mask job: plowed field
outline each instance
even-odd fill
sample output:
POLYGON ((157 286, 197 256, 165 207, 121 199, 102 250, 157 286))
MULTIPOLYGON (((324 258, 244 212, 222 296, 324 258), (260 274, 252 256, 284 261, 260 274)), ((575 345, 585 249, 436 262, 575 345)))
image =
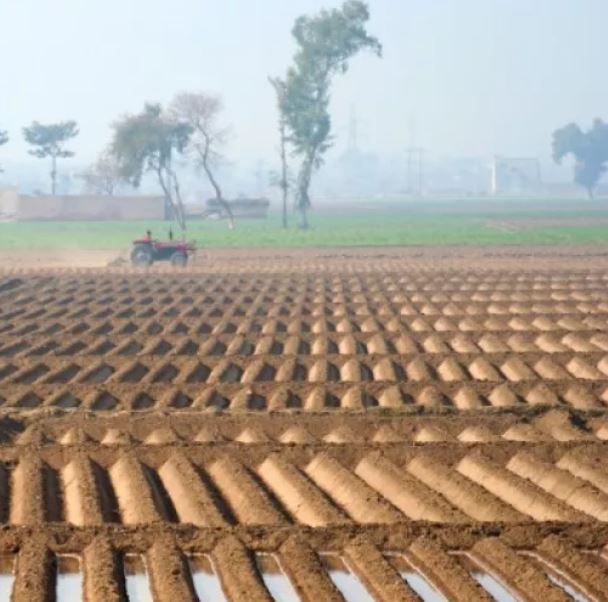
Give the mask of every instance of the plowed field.
POLYGON ((15 268, 0 274, 0 593, 19 601, 84 599, 96 602, 112 600, 382 600, 608 600, 608 267, 604 248, 589 249, 446 250, 250 252, 210 252, 187 270, 109 268, 39 270, 15 268))

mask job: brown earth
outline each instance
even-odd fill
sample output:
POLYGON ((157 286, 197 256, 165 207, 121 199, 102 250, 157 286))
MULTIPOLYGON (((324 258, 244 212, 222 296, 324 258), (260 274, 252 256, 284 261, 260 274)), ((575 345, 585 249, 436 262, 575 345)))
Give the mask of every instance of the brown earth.
MULTIPOLYGON (((526 270, 539 270, 558 267, 578 268, 586 270, 604 269, 608 258, 608 245, 590 245, 553 246, 549 245, 533 246, 418 246, 396 247, 262 248, 251 249, 247 248, 199 249, 189 267, 190 272, 220 273, 233 272, 249 272, 252 268, 255 272, 312 271, 354 271, 375 272, 378 266, 382 272, 388 269, 441 270, 460 268, 526 270)), ((37 249, 15 250, 0 249, 0 265, 5 272, 48 268, 72 272, 74 268, 93 268, 110 267, 114 272, 133 273, 127 262, 128 250, 97 250, 37 249)), ((161 263, 146 271, 175 273, 167 264, 161 263)))
POLYGON ((118 258, 127 254, 114 250, 89 250, 81 249, 77 250, 67 249, 0 249, 0 265, 3 269, 26 268, 55 268, 78 267, 106 267, 118 258))
POLYGON ((156 600, 196 600, 191 568, 205 556, 230 600, 271 600, 262 577, 269 571, 284 573, 303 600, 347 600, 330 578, 332 567, 352 570, 376 600, 416 600, 415 594, 399 572, 417 571, 449 600, 491 600, 472 575, 490 572, 520 600, 569 600, 555 577, 591 600, 606 600, 608 525, 608 268, 605 248, 547 248, 209 251, 186 270, 10 267, 0 275, 0 553, 16 560, 14 601, 52 599, 58 564, 66 554, 78 556, 87 601, 125 600, 125 566, 140 562, 156 600))

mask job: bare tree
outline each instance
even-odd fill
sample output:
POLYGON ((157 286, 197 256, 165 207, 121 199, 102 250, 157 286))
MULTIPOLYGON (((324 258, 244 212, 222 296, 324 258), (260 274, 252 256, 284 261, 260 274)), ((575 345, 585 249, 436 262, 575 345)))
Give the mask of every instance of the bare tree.
POLYGON ((223 158, 220 149, 227 143, 228 129, 219 125, 219 117, 223 109, 222 101, 218 96, 202 92, 185 92, 177 95, 171 104, 170 111, 176 120, 188 124, 192 132, 189 145, 195 155, 198 165, 204 172, 215 192, 215 198, 227 214, 230 228, 234 228, 234 218, 229 204, 224 197, 216 175, 217 169, 223 158))
POLYGON ((96 162, 80 175, 84 182, 87 192, 109 196, 113 196, 121 184, 125 181, 120 172, 120 166, 115 158, 108 149, 101 153, 96 162))

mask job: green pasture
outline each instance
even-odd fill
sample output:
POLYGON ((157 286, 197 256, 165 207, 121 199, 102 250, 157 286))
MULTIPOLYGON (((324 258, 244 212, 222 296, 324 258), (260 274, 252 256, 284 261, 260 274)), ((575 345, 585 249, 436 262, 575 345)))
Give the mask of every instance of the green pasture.
MULTIPOLYGON (((291 224, 286 230, 281 227, 280 215, 273 211, 266 220, 238 220, 235 230, 229 230, 226 221, 212 221, 190 220, 186 237, 203 247, 283 247, 287 246, 306 247, 406 245, 474 245, 583 244, 608 243, 608 211, 592 211, 588 208, 564 207, 554 212, 548 211, 544 205, 523 210, 519 206, 503 211, 452 210, 448 207, 431 209, 423 206, 410 210, 385 205, 377 211, 362 210, 310 212, 311 229, 305 230, 297 229, 295 216, 290 216, 291 224), (542 224, 542 217, 561 218, 561 223, 542 224), (588 216, 585 224, 576 224, 576 218, 588 216), (541 223, 528 222, 529 218, 541 218, 541 223), (502 223, 514 219, 515 228, 502 223), (595 218, 603 218, 595 224, 595 218), (520 227, 517 220, 523 220, 520 227)), ((92 249, 120 249, 128 246, 131 240, 144 234, 146 229, 150 229, 155 237, 166 238, 169 227, 169 222, 130 222, 0 222, 0 249, 48 249, 69 248, 92 249)))

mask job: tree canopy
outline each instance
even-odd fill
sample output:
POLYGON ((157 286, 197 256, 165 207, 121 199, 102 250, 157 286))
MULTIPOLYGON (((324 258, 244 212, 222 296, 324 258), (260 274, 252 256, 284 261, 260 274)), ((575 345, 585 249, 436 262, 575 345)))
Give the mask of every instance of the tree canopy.
POLYGON ((52 165, 51 172, 52 194, 56 194, 57 162, 57 158, 68 158, 74 156, 73 152, 65 148, 65 143, 79 134, 79 130, 76 122, 72 120, 45 125, 35 121, 28 127, 23 128, 23 134, 26 142, 33 147, 28 153, 39 158, 51 158, 52 165))
MULTIPOLYGON (((367 33, 366 24, 370 16, 367 4, 360 0, 347 0, 339 9, 323 10, 313 16, 301 16, 296 20, 292 33, 297 45, 293 65, 288 69, 281 93, 285 96, 279 101, 279 110, 283 112, 288 131, 288 139, 292 146, 295 154, 302 159, 296 185, 296 206, 301 215, 301 227, 308 227, 306 212, 310 206, 309 190, 312 174, 323 163, 323 155, 331 146, 331 119, 329 111, 331 80, 337 74, 347 73, 350 59, 366 48, 381 57, 382 49, 379 41, 367 33)), ((279 94, 278 84, 273 84, 279 94)))
POLYGON ((151 172, 156 176, 167 200, 171 205, 175 217, 181 228, 185 229, 185 216, 178 177, 175 167, 176 157, 184 153, 188 145, 192 131, 188 124, 178 121, 164 111, 160 104, 146 104, 142 112, 134 115, 127 115, 113 124, 114 133, 110 151, 117 163, 120 176, 135 187, 139 187, 144 174, 151 172))
POLYGON ((602 175, 607 169, 606 164, 608 160, 608 125, 600 119, 595 119, 589 131, 583 131, 577 124, 571 123, 555 131, 553 135, 553 158, 559 164, 565 156, 572 155, 575 161, 574 170, 574 181, 585 188, 592 199, 594 191, 602 175))

